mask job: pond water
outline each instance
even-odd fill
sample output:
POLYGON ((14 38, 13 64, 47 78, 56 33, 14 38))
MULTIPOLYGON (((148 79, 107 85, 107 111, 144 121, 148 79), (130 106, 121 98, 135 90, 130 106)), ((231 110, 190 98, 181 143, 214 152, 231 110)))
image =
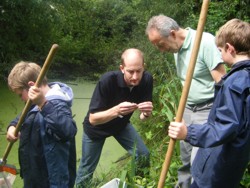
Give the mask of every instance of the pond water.
MULTIPOLYGON (((78 132, 76 136, 76 140, 77 158, 78 164, 81 157, 82 135, 83 131, 82 122, 87 112, 91 96, 95 86, 95 83, 82 80, 77 80, 79 81, 65 82, 73 89, 74 93, 74 99, 72 109, 72 111, 75 116, 74 118, 77 124, 78 132)), ((14 94, 7 88, 7 83, 2 81, 0 84, 0 91, 1 95, 0 102, 0 159, 3 155, 7 146, 6 137, 6 127, 11 120, 15 118, 17 114, 21 112, 24 106, 23 102, 14 94)), ((107 138, 102 153, 101 158, 94 176, 97 177, 104 174, 109 171, 109 169, 115 165, 114 162, 119 158, 125 154, 126 152, 117 142, 113 137, 107 138)), ((7 164, 15 165, 17 169, 19 169, 18 158, 17 153, 18 143, 15 143, 13 146, 7 159, 7 164)), ((18 188, 22 187, 22 182, 21 177, 17 176, 13 186, 13 188, 18 188)))

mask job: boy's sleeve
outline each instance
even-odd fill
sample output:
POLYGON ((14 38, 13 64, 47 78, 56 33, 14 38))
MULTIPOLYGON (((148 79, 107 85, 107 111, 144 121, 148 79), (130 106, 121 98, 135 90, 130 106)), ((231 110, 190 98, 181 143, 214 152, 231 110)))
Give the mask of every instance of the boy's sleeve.
POLYGON ((212 114, 210 113, 208 120, 209 121, 202 125, 196 125, 192 124, 186 128, 188 128, 188 133, 185 141, 189 142, 192 145, 204 148, 217 146, 227 142, 229 142, 236 138, 237 135, 241 129, 245 122, 242 122, 243 107, 244 103, 244 95, 241 91, 233 89, 232 86, 228 87, 224 87, 223 92, 220 93, 220 98, 216 97, 214 104, 212 111, 211 109, 212 114))
POLYGON ((7 132, 9 128, 11 126, 16 126, 19 120, 20 116, 21 115, 17 116, 14 120, 11 121, 7 127, 7 132))

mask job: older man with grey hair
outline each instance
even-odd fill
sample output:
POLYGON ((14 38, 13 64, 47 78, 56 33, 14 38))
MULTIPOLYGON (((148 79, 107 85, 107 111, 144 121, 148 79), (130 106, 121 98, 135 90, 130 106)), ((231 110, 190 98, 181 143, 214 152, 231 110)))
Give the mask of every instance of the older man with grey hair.
MULTIPOLYGON (((216 46, 213 35, 203 32, 202 38, 196 64, 186 106, 183 117, 187 125, 194 124, 201 124, 206 122, 209 113, 213 102, 214 94, 214 83, 219 82, 222 76, 226 73, 220 53, 216 46)), ((189 64, 189 62, 195 39, 196 31, 190 28, 181 28, 177 22, 171 18, 164 15, 158 15, 152 17, 149 21, 146 30, 146 34, 148 37, 149 41, 161 51, 173 53, 177 70, 177 74, 184 86, 186 74, 189 64)), ((180 141, 181 159, 183 164, 178 171, 178 182, 175 187, 189 188, 191 181, 190 166, 198 148, 193 147, 184 141, 180 141)))

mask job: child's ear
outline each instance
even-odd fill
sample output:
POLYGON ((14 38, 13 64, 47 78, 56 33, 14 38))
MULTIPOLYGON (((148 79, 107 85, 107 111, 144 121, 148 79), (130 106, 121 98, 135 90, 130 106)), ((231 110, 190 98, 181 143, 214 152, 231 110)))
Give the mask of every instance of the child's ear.
POLYGON ((29 81, 28 84, 29 87, 34 86, 36 84, 32 81, 29 81))
POLYGON ((226 43, 225 50, 227 50, 231 53, 235 53, 235 50, 234 45, 233 47, 230 43, 226 43))

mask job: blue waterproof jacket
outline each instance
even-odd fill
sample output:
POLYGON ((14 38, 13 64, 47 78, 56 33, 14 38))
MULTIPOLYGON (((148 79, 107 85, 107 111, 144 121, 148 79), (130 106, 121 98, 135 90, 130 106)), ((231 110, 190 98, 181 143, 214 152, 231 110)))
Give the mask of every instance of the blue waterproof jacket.
MULTIPOLYGON (((48 85, 52 88, 46 95, 47 103, 40 112, 37 106, 33 105, 27 115, 24 122, 21 127, 20 131, 19 156, 19 161, 21 169, 21 174, 20 174, 24 181, 24 188, 73 188, 76 175, 76 158, 75 137, 77 130, 76 124, 72 117, 71 107, 72 103, 73 95, 72 89, 63 83, 55 82, 48 85)), ((17 124, 19 118, 17 118, 11 122, 10 126, 17 124)))
POLYGON ((186 140, 188 142, 195 146, 200 147, 191 168, 192 176, 197 184, 201 188, 238 188, 241 179, 249 161, 250 153, 250 99, 249 95, 250 83, 250 71, 246 69, 250 67, 250 60, 237 62, 232 68, 230 72, 223 77, 220 83, 215 86, 215 100, 207 122, 203 125, 190 125, 188 128, 188 134, 186 140))

